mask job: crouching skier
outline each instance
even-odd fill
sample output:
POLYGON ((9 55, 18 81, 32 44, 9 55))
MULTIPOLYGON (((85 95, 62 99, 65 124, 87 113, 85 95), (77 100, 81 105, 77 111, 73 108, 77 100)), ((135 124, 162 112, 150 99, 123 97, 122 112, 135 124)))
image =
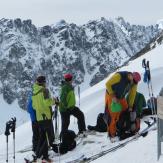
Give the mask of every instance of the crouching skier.
POLYGON ((137 72, 133 72, 133 73, 126 71, 119 71, 121 72, 116 72, 106 83, 106 88, 107 92, 106 97, 106 104, 108 112, 109 115, 111 119, 109 124, 108 125, 108 133, 110 137, 111 142, 115 142, 118 139, 117 134, 117 123, 119 120, 120 115, 128 109, 132 113, 134 100, 136 95, 137 85, 141 78, 140 74, 137 72), (128 93, 129 95, 129 100, 127 104, 125 97, 128 93))
POLYGON ((39 162, 40 159, 42 162, 49 162, 47 163, 53 162, 51 161, 53 160, 49 159, 48 152, 48 147, 51 146, 54 140, 54 136, 52 120, 52 112, 51 108, 55 103, 55 99, 51 98, 50 95, 49 91, 46 87, 46 80, 45 76, 38 76, 35 83, 33 86, 32 101, 32 105, 36 112, 36 116, 38 124, 39 129, 39 133, 38 144, 36 150, 36 158, 39 162))
MULTIPOLYGON (((117 131, 120 140, 122 140, 134 135, 140 130, 140 120, 142 116, 143 109, 146 105, 146 101, 144 95, 138 92, 136 92, 136 96, 134 101, 133 108, 132 112, 131 112, 128 110, 127 110, 121 114, 119 120, 117 124, 117 131)), ((129 101, 129 96, 127 96, 126 100, 129 101)))
POLYGON ((75 98, 74 89, 72 85, 72 81, 73 77, 71 74, 65 74, 64 77, 64 81, 62 83, 61 89, 59 110, 60 110, 62 124, 61 129, 61 135, 67 131, 70 123, 70 116, 72 115, 77 118, 78 128, 79 130, 78 135, 82 137, 85 136, 86 132, 85 134, 86 129, 84 113, 77 107, 75 106, 76 102, 75 98))

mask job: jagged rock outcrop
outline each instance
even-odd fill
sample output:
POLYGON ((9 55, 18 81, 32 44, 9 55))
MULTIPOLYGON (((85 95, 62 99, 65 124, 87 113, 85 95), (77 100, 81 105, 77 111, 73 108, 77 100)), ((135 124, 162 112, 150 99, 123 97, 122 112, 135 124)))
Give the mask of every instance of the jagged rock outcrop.
POLYGON ((118 67, 122 65, 148 44, 161 33, 157 25, 153 26, 149 26, 131 25, 122 18, 120 17, 114 20, 109 20, 102 18, 96 21, 90 21, 86 24, 79 26, 75 24, 68 24, 63 20, 55 25, 49 26, 49 25, 39 28, 32 24, 32 20, 25 20, 17 19, 13 20, 5 19, 0 19, 0 93, 2 93, 6 102, 11 104, 16 98, 21 108, 25 109, 25 106, 28 92, 31 88, 31 85, 38 74, 42 74, 46 75, 50 89, 54 93, 55 93, 62 79, 64 73, 69 72, 73 73, 74 77, 74 84, 80 84, 86 81, 91 86, 97 83, 106 77, 109 73, 113 71, 118 67))

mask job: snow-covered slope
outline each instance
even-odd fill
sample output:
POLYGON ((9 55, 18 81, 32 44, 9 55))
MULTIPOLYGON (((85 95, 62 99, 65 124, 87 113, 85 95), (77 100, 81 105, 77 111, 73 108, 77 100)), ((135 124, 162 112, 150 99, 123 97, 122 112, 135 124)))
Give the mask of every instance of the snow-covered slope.
POLYGON ((5 123, 13 117, 17 117, 17 126, 18 126, 26 122, 29 118, 29 115, 28 117, 27 112, 21 109, 20 108, 18 105, 17 100, 15 101, 14 102, 12 105, 8 104, 4 101, 2 96, 0 94, 0 113, 1 111, 0 118, 0 134, 2 134, 5 130, 5 123))
MULTIPOLYGON (((135 142, 131 143, 125 147, 115 152, 97 160, 94 162, 107 163, 109 162, 118 163, 121 159, 121 163, 156 163, 156 154, 157 150, 156 145, 156 131, 152 131, 146 138, 142 138, 135 142), (136 151, 140 151, 140 155, 138 152, 136 151)), ((81 95, 81 108, 84 112, 86 117, 86 124, 95 124, 98 113, 103 112, 104 108, 105 83, 107 78, 96 85, 85 91, 81 95)), ((163 69, 162 65, 163 55, 162 56, 163 50, 163 45, 160 45, 155 49, 141 57, 133 61, 127 66, 120 70, 138 71, 143 72, 141 65, 142 59, 145 58, 150 61, 151 69, 152 80, 153 84, 154 94, 157 96, 163 85, 163 69)), ((85 152, 89 155, 101 150, 102 146, 106 146, 109 147, 113 145, 109 141, 109 140, 105 134, 101 136, 97 136, 89 137, 90 140, 95 140, 96 143, 89 144, 85 145, 80 145, 74 150, 65 155, 61 156, 61 162, 65 163, 65 162, 81 155, 85 152)), ((16 151, 22 149, 31 145, 31 129, 30 122, 29 122, 17 128, 16 133, 16 151)), ((5 136, 1 134, 0 139, 0 163, 5 163, 5 150, 6 152, 5 136)), ((140 92, 144 93, 147 98, 148 96, 147 86, 141 82, 138 88, 140 92)), ((31 152, 22 154, 18 153, 16 155, 17 162, 23 162, 23 157, 31 155, 31 152)), ((77 126, 72 118, 70 128, 77 131, 76 126, 77 126)), ((9 148, 11 154, 12 151, 12 143, 11 138, 9 142, 9 148)), ((58 158, 55 154, 54 158, 55 162, 58 162, 58 158)), ((10 154, 10 160, 12 160, 12 155, 10 154)), ((161 163, 162 157, 159 162, 161 163)))

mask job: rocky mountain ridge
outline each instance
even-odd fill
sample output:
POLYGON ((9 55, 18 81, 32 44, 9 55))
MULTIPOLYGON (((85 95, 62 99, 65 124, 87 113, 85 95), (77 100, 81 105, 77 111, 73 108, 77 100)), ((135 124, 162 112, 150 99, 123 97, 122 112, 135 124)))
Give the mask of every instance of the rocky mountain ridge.
POLYGON ((39 28, 32 24, 32 20, 25 20, 17 19, 13 20, 5 19, 0 19, 0 92, 7 103, 11 104, 14 100, 18 99, 19 106, 24 109, 26 108, 26 102, 28 93, 31 89, 31 86, 38 74, 43 74, 47 77, 49 86, 52 93, 58 93, 59 86, 64 73, 71 72, 74 76, 74 84, 83 86, 84 89, 97 83, 106 77, 110 73, 114 71, 118 67, 122 65, 135 55, 151 42, 153 39, 158 37, 161 33, 157 25, 151 26, 132 25, 124 20, 121 16, 114 20, 102 18, 99 20, 90 21, 86 24, 79 26, 73 23, 69 24, 62 20, 55 25, 49 25, 39 28))

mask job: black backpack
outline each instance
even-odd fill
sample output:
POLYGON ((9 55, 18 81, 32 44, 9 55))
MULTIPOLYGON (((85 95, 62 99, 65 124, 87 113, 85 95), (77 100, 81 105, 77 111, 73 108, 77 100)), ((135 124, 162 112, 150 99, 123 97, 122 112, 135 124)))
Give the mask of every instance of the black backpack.
POLYGON ((68 144, 70 144, 74 142, 76 137, 76 135, 74 131, 72 130, 68 130, 64 132, 63 132, 60 137, 61 137, 61 139, 62 143, 70 145, 68 144))
POLYGON ((62 135, 60 135, 61 143, 59 144, 53 144, 52 147, 53 151, 57 153, 64 154, 68 152, 69 151, 73 150, 76 146, 76 142, 75 140, 76 136, 75 132, 71 130, 68 130, 66 131, 60 134, 62 135))

